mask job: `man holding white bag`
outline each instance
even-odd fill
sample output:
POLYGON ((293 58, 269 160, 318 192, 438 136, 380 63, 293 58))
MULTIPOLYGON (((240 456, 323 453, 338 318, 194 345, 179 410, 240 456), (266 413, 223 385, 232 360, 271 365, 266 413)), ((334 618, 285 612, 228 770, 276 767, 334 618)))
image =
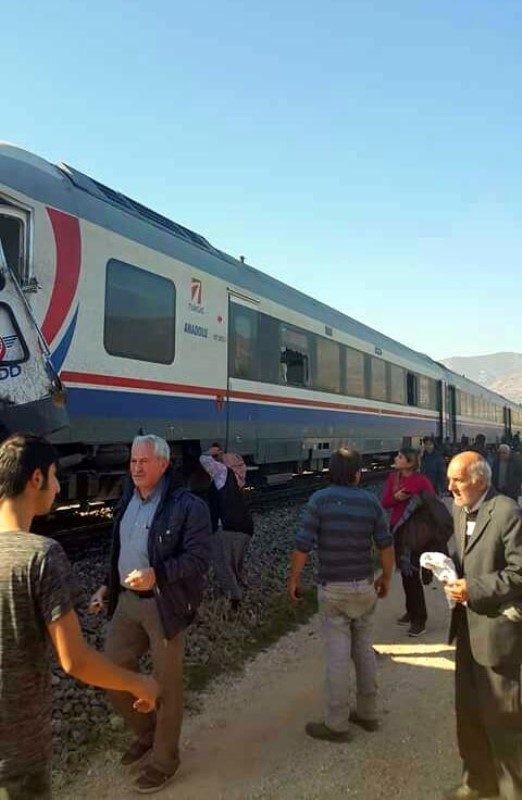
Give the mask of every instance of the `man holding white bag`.
POLYGON ((499 796, 504 800, 520 800, 522 796, 522 711, 521 694, 522 626, 515 614, 507 614, 506 610, 516 610, 522 602, 522 512, 514 501, 491 488, 491 469, 479 453, 467 451, 460 454, 451 461, 448 470, 449 488, 454 498, 454 515, 456 546, 454 558, 458 579, 446 586, 447 595, 456 603, 451 620, 450 641, 456 640, 456 709, 459 750, 463 761, 463 784, 445 796, 451 800, 475 800, 499 796))

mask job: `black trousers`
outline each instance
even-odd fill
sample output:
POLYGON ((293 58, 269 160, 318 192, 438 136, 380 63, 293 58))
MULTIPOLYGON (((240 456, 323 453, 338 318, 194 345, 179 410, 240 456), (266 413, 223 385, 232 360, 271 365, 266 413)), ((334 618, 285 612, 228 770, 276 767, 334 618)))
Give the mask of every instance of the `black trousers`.
MULTIPOLYGON (((401 572, 402 580, 406 603, 406 609, 412 623, 416 624, 425 625, 427 618, 427 611, 426 607, 423 587, 421 579, 420 557, 415 555, 411 556, 412 565, 414 569, 411 575, 407 576, 401 572)), ((397 562, 399 565, 399 559, 397 553, 397 562)))
POLYGON ((455 683, 456 693, 457 734, 460 754, 463 761, 463 782, 487 797, 498 795, 504 800, 522 800, 522 738, 521 665, 517 664, 494 667, 483 667, 475 661, 471 651, 467 619, 464 610, 458 616, 455 683))

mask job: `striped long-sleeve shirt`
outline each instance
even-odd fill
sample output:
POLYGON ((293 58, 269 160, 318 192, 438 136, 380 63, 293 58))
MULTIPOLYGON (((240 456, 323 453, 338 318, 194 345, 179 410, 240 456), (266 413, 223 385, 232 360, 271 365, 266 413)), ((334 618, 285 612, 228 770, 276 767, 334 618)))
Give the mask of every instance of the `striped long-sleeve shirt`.
POLYGON ((317 546, 319 566, 319 579, 320 583, 360 580, 373 577, 372 544, 379 549, 385 549, 394 543, 384 511, 377 498, 367 491, 356 486, 344 486, 332 485, 314 493, 304 508, 299 529, 296 536, 296 550, 307 553, 317 546))

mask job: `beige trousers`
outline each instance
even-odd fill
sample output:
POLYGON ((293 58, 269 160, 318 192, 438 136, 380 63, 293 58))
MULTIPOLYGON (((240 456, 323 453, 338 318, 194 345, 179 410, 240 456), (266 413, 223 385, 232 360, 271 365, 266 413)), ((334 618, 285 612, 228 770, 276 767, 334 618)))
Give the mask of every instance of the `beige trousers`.
POLYGON ((127 692, 109 692, 109 697, 116 712, 121 715, 138 740, 153 747, 152 764, 167 774, 175 769, 179 761, 179 740, 183 714, 183 668, 184 634, 180 633, 171 640, 165 639, 155 599, 141 599, 129 590, 120 594, 118 605, 110 625, 105 648, 106 655, 114 663, 131 670, 138 671, 140 657, 150 650, 153 666, 153 673, 161 688, 161 699, 157 713, 143 714, 133 710, 134 698, 127 692))

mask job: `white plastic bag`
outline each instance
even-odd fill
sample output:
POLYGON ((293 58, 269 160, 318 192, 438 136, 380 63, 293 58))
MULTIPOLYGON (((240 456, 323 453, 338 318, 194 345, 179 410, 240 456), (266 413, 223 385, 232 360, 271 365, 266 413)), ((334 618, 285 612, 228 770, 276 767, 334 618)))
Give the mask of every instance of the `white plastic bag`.
MULTIPOLYGON (((432 571, 436 578, 445 584, 452 584, 457 580, 458 576, 452 559, 448 556, 439 552, 426 552, 421 555, 420 560, 421 567, 432 571)), ((454 608, 456 602, 446 595, 448 603, 450 608, 454 608)))

